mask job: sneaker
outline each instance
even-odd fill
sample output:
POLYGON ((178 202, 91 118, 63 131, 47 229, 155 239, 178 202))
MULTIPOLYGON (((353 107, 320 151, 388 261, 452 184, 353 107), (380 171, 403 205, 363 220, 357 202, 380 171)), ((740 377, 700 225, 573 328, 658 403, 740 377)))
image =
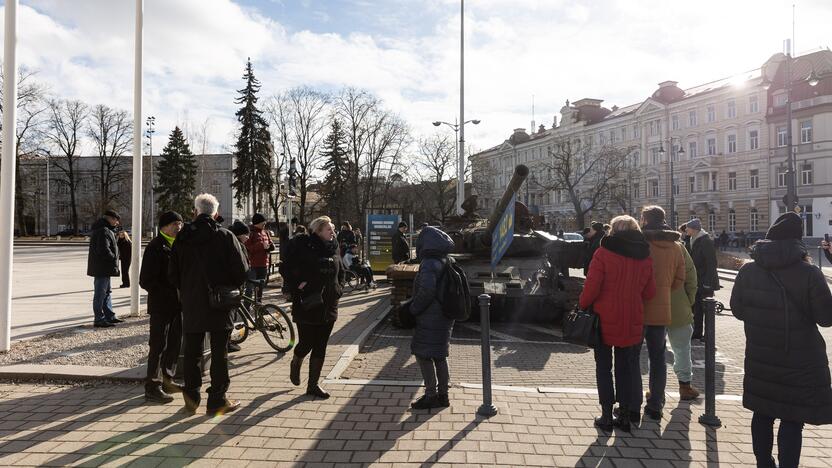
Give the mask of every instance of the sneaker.
POLYGON ((165 404, 174 401, 174 397, 164 391, 164 390, 157 386, 145 390, 145 400, 149 402, 156 403, 165 404))
POLYGON ((426 409, 437 408, 441 407, 438 397, 435 395, 429 395, 425 394, 417 400, 411 403, 411 409, 426 409))
POLYGON ((122 323, 125 321, 115 317, 106 321, 110 323, 111 324, 115 324, 122 323))
POLYGON ((232 412, 236 410, 240 407, 240 402, 232 400, 224 399, 223 403, 219 406, 215 407, 208 406, 206 410, 206 414, 210 417, 218 416, 232 412))
POLYGON ((105 321, 100 321, 102 322, 94 322, 94 327, 97 328, 105 328, 114 327, 115 325, 114 323, 105 321))
POLYGON ((228 347, 228 352, 236 352, 241 350, 241 347, 237 344, 229 342, 228 347))

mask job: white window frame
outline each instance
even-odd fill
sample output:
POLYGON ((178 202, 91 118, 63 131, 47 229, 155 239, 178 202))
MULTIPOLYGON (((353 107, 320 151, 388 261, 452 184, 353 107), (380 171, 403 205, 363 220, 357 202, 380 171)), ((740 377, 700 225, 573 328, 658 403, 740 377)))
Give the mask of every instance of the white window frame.
POLYGON ((726 152, 730 154, 738 152, 737 151, 737 141, 736 134, 730 134, 726 136, 726 148, 727 148, 726 152))
POLYGON ((731 191, 736 191, 737 189, 737 179, 736 172, 729 172, 728 175, 728 190, 731 191))
POLYGON ((754 208, 752 208, 750 212, 749 223, 749 227, 751 232, 757 231, 759 226, 759 215, 758 211, 754 208))
POLYGON ((800 126, 801 144, 811 143, 813 139, 813 122, 810 118, 809 120, 804 120, 800 122, 800 126))
POLYGON ((788 142, 788 134, 786 126, 776 127, 777 147, 783 147, 787 146, 788 142))
POLYGON ((748 105, 749 113, 755 113, 759 112, 759 99, 757 95, 750 95, 748 98, 748 105))
POLYGON ((649 190, 650 198, 655 198, 660 197, 660 188, 658 179, 650 179, 649 182, 649 190))
POLYGON ((749 143, 749 150, 755 150, 759 149, 759 130, 755 129, 751 129, 748 133, 749 143))
POLYGON ((698 155, 697 148, 697 142, 695 141, 690 141, 688 144, 689 148, 688 149, 688 157, 691 158, 695 157, 698 155))
POLYGON ((718 150, 717 145, 717 141, 716 137, 713 137, 706 140, 708 149, 707 154, 710 156, 716 155, 718 150))
POLYGON ((787 168, 783 167, 779 167, 777 170, 777 186, 780 187, 786 187, 787 183, 787 168))
POLYGON ((728 215, 728 231, 733 232, 737 231, 736 230, 736 212, 732 209, 730 209, 728 215))
POLYGON ((737 114, 736 109, 736 103, 735 99, 730 99, 727 101, 726 108, 726 115, 728 119, 731 119, 736 118, 737 114))
POLYGON ((708 215, 708 231, 714 232, 716 229, 715 230, 716 218, 716 214, 713 212, 709 212, 708 215))
POLYGON ((759 189, 759 170, 757 169, 751 169, 749 172, 749 187, 752 189, 759 189))
POLYGON ((694 127, 698 125, 697 122, 697 113, 696 109, 694 109, 689 111, 689 125, 690 127, 694 127))
POLYGON ((707 116, 707 122, 710 123, 715 122, 716 118, 716 106, 713 104, 707 106, 706 112, 707 116))
POLYGON ((801 179, 801 185, 813 185, 813 165, 810 163, 804 163, 800 165, 801 179))
POLYGON ((680 129, 680 125, 679 116, 678 114, 674 114, 671 116, 672 128, 674 130, 678 130, 680 129))

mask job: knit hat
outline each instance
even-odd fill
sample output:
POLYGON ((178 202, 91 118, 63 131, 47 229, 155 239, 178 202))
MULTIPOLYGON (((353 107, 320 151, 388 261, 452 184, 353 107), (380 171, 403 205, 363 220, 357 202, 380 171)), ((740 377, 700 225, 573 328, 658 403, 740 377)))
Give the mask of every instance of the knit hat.
POLYGON ((265 216, 259 213, 255 213, 251 218, 252 222, 253 225, 259 224, 265 221, 267 221, 266 220, 265 216))
POLYGON ((599 222, 596 221, 591 224, 591 227, 594 231, 599 232, 603 231, 604 230, 604 226, 603 223, 599 222))
POLYGON ((688 228, 699 231, 702 230, 702 227, 700 219, 696 218, 692 219, 686 223, 687 228, 688 228))
POLYGON ((182 222, 183 220, 182 216, 178 213, 174 211, 168 211, 161 214, 159 218, 159 223, 158 225, 160 228, 177 221, 182 222))
POLYGON ((400 228, 405 227, 405 228, 409 226, 408 225, 406 222, 402 221, 398 224, 399 229, 400 228))
POLYGON ((803 223, 801 217, 794 212, 790 211, 778 217, 776 221, 770 227, 766 234, 766 239, 773 240, 786 240, 793 239, 800 240, 803 236, 803 223))
POLYGON ((250 234, 249 227, 244 223, 238 220, 231 225, 229 229, 235 236, 246 235, 250 234))
POLYGON ((116 211, 112 210, 106 210, 103 214, 103 216, 108 216, 118 220, 120 220, 120 216, 119 215, 116 211))

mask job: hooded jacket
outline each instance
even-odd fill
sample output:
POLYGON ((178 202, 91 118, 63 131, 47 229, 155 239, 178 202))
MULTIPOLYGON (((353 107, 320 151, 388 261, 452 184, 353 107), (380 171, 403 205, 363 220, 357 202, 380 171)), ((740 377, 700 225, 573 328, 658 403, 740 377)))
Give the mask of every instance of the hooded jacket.
POLYGON ((654 229, 645 228, 643 232, 650 246, 650 256, 653 262, 653 273, 656 286, 656 293, 653 298, 645 302, 645 325, 660 326, 667 326, 671 324, 671 292, 677 290, 683 285, 685 278, 685 261, 680 249, 680 234, 666 226, 658 226, 654 229))
POLYGON ((295 323, 315 324, 319 325, 336 321, 338 314, 337 308, 342 291, 338 278, 343 264, 337 253, 337 245, 334 241, 326 242, 314 234, 301 234, 296 236, 289 242, 285 262, 281 264, 281 274, 284 278, 286 288, 292 293, 293 301, 292 315, 295 323), (323 301, 320 307, 307 310, 301 303, 304 298, 310 298, 319 295, 323 301), (303 281, 307 283, 302 290, 298 288, 303 281))
POLYGON ((412 353, 417 356, 427 358, 446 358, 449 353, 449 344, 454 322, 445 316, 437 299, 438 295, 438 281, 448 254, 453 250, 454 242, 446 233, 436 228, 428 226, 422 229, 416 242, 417 250, 417 257, 421 260, 419 270, 414 282, 413 296, 409 310, 416 320, 416 325, 411 346, 412 353))
POLYGON ((717 271, 717 267, 716 250, 713 241, 706 231, 702 230, 698 235, 690 239, 690 253, 696 267, 700 292, 704 297, 709 297, 713 295, 713 291, 720 289, 719 281, 717 271))
POLYGON ((106 219, 101 218, 92 225, 92 232, 89 243, 87 275, 93 277, 108 277, 119 276, 118 262, 119 258, 116 237, 111 226, 106 219))
POLYGON ((743 321, 746 336, 743 405, 748 409, 771 417, 817 425, 832 423, 832 389, 825 342, 817 326, 832 327, 832 296, 822 271, 803 260, 807 250, 800 240, 773 240, 759 240, 752 249, 751 257, 754 261, 746 264, 739 270, 732 292, 730 303, 734 316, 743 321))
POLYGON ((583 310, 591 307, 599 316, 603 344, 609 346, 624 347, 636 345, 642 341, 644 320, 644 302, 655 296, 656 290, 649 245, 640 231, 623 231, 603 238, 601 246, 595 253, 578 304, 583 310))
POLYGON ((671 291, 671 322, 670 327, 674 328, 682 326, 690 326, 693 322, 692 308, 696 300, 697 286, 698 281, 695 266, 691 257, 687 249, 683 244, 679 244, 679 248, 685 260, 685 278, 683 287, 671 291))
POLYGON ((172 248, 168 272, 169 281, 178 289, 182 307, 183 333, 192 333, 229 330, 233 327, 229 311, 210 309, 208 295, 209 284, 213 287, 241 287, 246 281, 248 268, 247 255, 244 248, 230 231, 221 227, 208 215, 200 215, 191 223, 185 224, 177 236, 172 248))
POLYGON ((398 263, 410 260, 411 253, 410 246, 406 238, 405 234, 398 229, 397 228, 392 237, 392 257, 393 263, 398 263))

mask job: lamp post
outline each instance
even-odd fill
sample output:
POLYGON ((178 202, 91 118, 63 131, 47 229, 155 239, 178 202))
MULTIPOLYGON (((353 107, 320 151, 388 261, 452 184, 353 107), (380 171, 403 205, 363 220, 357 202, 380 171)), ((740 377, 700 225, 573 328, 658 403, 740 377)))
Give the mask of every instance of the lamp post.
POLYGON ((464 197, 464 137, 462 137, 464 130, 464 125, 471 123, 477 126, 481 121, 477 119, 472 119, 459 124, 456 122, 452 124, 448 122, 440 121, 434 121, 432 124, 437 127, 442 125, 446 125, 453 129, 455 133, 455 151, 459 158, 457 172, 458 181, 457 186, 457 194, 456 207, 458 216, 463 214, 462 205, 464 197))
POLYGON ((47 238, 50 234, 51 219, 50 216, 50 162, 51 154, 48 150, 46 153, 46 194, 45 192, 46 200, 46 228, 45 232, 47 238))
MULTIPOLYGON (((783 81, 785 92, 786 120, 787 173, 786 181, 787 187, 787 193, 782 199, 787 211, 794 211, 797 206, 799 199, 797 193, 796 162, 796 154, 793 147, 792 114, 792 93, 795 82, 800 82, 804 81, 813 87, 819 83, 820 79, 814 69, 813 65, 807 61, 810 67, 810 74, 804 79, 799 80, 794 80, 792 76, 792 68, 795 63, 801 60, 793 58, 791 54, 791 42, 786 39, 786 48, 784 65, 785 67, 783 81)), ((764 90, 768 90, 772 84, 765 76, 761 84, 764 90)))
POLYGON ((296 167, 296 161, 294 157, 291 157, 288 173, 289 177, 287 191, 287 223, 289 227, 289 237, 292 238, 294 234, 294 229, 292 223, 292 199, 294 195, 296 180, 295 180, 297 172, 296 167))
MULTIPOLYGON (((671 137, 667 139, 670 151, 669 163, 670 173, 670 212, 671 227, 675 228, 677 226, 675 212, 676 214, 675 205, 675 176, 674 167, 673 144, 673 140, 676 139, 679 141, 679 149, 676 153, 677 156, 686 154, 681 144, 681 138, 671 137)), ((664 147, 660 146, 659 152, 660 158, 663 158, 666 153, 664 147)))
POLYGON ((154 186, 155 188, 154 179, 154 169, 152 149, 152 142, 153 134, 155 134, 155 116, 149 116, 146 120, 146 128, 145 135, 148 139, 149 149, 150 188, 150 226, 155 226, 155 199, 154 186))

